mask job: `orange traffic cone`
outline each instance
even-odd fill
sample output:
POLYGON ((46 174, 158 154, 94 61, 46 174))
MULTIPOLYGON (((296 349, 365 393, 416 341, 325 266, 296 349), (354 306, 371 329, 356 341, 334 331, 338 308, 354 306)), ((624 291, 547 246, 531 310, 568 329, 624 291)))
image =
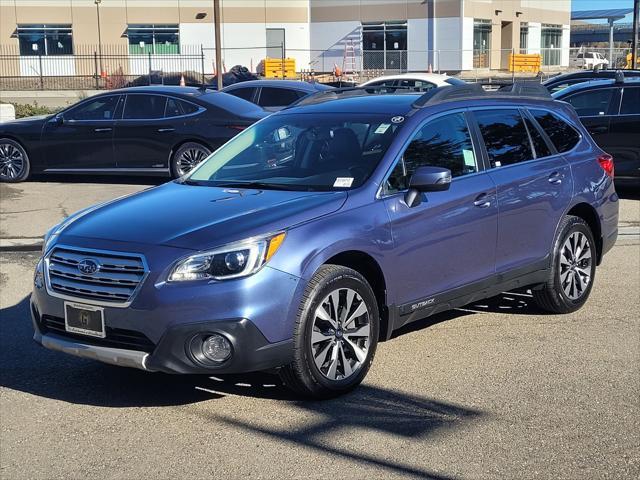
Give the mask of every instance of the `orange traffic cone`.
POLYGON ((183 87, 186 85, 185 79, 183 74, 182 73, 179 84, 182 88, 183 87))

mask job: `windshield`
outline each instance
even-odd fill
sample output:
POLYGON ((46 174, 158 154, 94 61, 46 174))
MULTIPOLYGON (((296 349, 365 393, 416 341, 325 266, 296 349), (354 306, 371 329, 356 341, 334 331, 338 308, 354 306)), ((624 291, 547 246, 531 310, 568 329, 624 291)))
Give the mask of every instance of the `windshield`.
POLYGON ((364 183, 381 160, 405 118, 398 116, 384 115, 373 114, 278 114, 267 118, 249 128, 231 140, 209 157, 185 179, 186 183, 203 185, 295 190, 338 190, 358 187, 364 183))

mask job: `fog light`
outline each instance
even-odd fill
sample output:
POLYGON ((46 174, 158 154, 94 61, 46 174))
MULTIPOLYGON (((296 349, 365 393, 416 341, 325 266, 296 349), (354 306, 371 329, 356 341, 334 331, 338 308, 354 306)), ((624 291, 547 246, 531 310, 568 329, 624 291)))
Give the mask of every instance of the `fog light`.
POLYGON ((205 358, 213 362, 222 363, 231 357, 232 347, 230 342, 224 336, 217 334, 212 334, 204 339, 202 345, 202 352, 205 358))

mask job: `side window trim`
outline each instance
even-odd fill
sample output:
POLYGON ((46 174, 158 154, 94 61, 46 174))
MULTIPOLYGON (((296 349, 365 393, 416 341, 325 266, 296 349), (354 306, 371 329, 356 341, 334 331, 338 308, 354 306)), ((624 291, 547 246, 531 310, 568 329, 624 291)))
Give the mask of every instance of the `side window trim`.
MULTIPOLYGON (((119 119, 117 114, 122 112, 120 106, 124 95, 120 94, 112 94, 99 97, 101 99, 112 97, 120 97, 117 101, 116 108, 114 111, 114 118, 110 119, 81 120, 71 119, 65 119, 65 121, 76 123, 91 122, 112 122, 119 119)), ((98 99, 96 98, 88 98, 86 100, 71 107, 67 110, 62 112, 63 118, 66 114, 70 114, 78 108, 98 99)))
POLYGON ((416 134, 419 131, 430 122, 436 120, 441 117, 459 113, 463 114, 467 127, 469 131, 477 167, 479 171, 459 177, 453 177, 451 182, 461 179, 471 177, 478 174, 484 173, 486 167, 484 160, 480 161, 476 141, 474 138, 473 129, 468 116, 469 108, 460 108, 458 109, 450 110, 433 114, 422 120, 418 126, 414 129, 405 141, 396 157, 387 170, 376 193, 376 199, 381 199, 405 193, 408 190, 401 190, 391 193, 386 192, 386 187, 387 181, 393 172, 399 162, 402 162, 403 173, 406 177, 407 172, 404 162, 404 153, 416 134))

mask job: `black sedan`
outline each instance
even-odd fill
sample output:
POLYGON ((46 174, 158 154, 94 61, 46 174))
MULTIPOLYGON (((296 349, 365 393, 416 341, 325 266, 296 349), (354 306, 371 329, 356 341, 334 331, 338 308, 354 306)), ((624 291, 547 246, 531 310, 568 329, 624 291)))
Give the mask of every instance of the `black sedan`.
POLYGON ((158 86, 127 88, 97 95, 82 101, 55 115, 42 117, 31 117, 0 124, 0 181, 17 182, 27 179, 31 173, 125 174, 161 175, 177 177, 185 174, 217 148, 248 126, 269 114, 254 104, 228 94, 195 88, 158 86))
MULTIPOLYGON (((575 84, 593 80, 611 79, 615 78, 616 72, 621 70, 605 69, 607 70, 585 70, 557 75, 546 80, 543 84, 548 89, 550 93, 553 93, 575 84)), ((640 77, 640 70, 622 70, 624 77, 640 77)))
POLYGON ((625 78, 619 75, 616 79, 601 80, 585 82, 568 87, 553 94, 554 99, 566 101, 574 107, 584 125, 601 148, 613 156, 615 167, 615 181, 617 186, 626 185, 640 187, 640 78, 625 78))
POLYGON ((315 82, 309 82, 289 80, 252 80, 233 84, 223 89, 222 91, 254 103, 269 111, 276 111, 282 109, 304 97, 315 93, 333 88, 333 87, 315 82))

